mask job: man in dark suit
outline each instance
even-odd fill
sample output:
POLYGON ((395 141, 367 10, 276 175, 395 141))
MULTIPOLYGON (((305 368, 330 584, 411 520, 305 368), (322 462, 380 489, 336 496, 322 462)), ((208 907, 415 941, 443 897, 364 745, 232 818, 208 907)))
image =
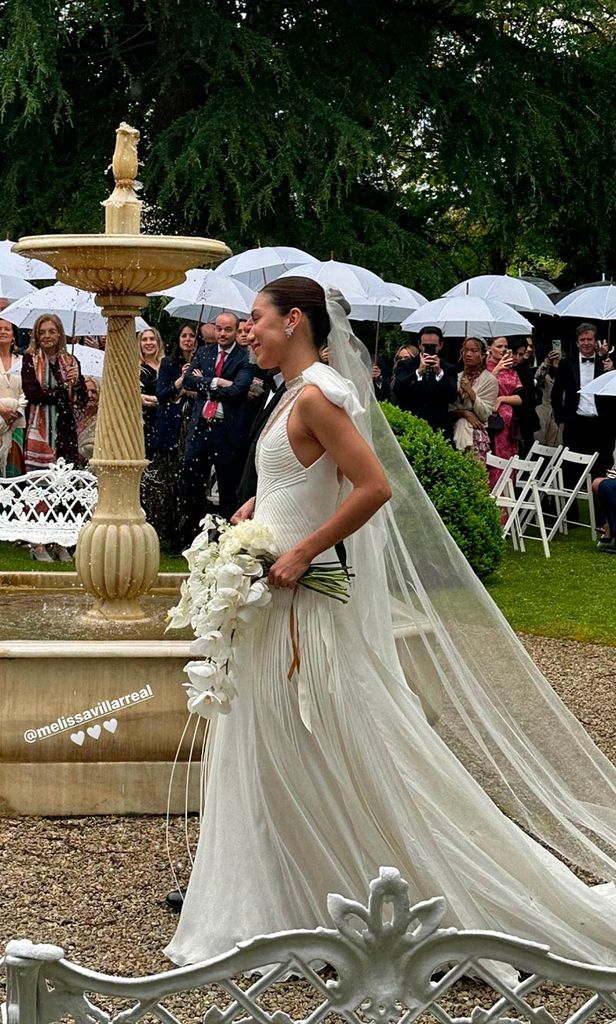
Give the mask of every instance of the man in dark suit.
POLYGON ((184 541, 190 543, 199 530, 199 523, 205 512, 204 504, 205 488, 213 464, 215 468, 219 494, 219 515, 229 519, 237 506, 237 487, 242 466, 242 450, 245 440, 246 418, 246 401, 253 374, 246 350, 236 344, 237 318, 233 313, 221 313, 215 320, 216 344, 202 346, 194 356, 184 380, 184 389, 197 392, 189 425, 184 465, 184 487, 186 514, 184 541))
POLYGON ((425 326, 419 333, 419 356, 413 359, 400 360, 397 366, 393 394, 399 407, 426 421, 435 431, 440 430, 450 441, 453 436, 453 421, 448 407, 457 400, 457 372, 455 367, 441 360, 440 353, 443 342, 443 336, 439 327, 425 326))
POLYGON ((579 389, 613 367, 611 359, 602 360, 597 354, 597 329, 593 324, 583 323, 576 328, 576 350, 569 359, 562 359, 556 371, 551 398, 556 423, 563 426, 563 444, 573 451, 585 454, 600 453, 591 472, 593 478, 605 476, 613 461, 613 454, 616 431, 615 399, 581 395, 579 389))

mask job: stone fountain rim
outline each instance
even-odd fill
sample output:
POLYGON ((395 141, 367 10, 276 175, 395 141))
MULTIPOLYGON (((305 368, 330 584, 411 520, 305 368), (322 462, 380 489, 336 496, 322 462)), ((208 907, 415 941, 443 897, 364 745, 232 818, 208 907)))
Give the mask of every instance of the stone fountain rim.
MULTIPOLYGON (((20 571, 11 571, 5 570, 0 572, 0 593, 7 590, 26 591, 30 592, 37 590, 43 592, 84 590, 75 571, 36 572, 36 570, 20 571)), ((181 572, 163 572, 158 574, 151 591, 157 593, 178 593, 182 581, 187 578, 187 573, 181 572)))
POLYGON ((50 249, 66 249, 78 246, 82 248, 117 248, 138 247, 142 249, 160 249, 166 251, 176 249, 183 251, 200 252, 202 251, 210 256, 220 253, 221 258, 231 253, 229 247, 220 240, 186 236, 170 236, 127 234, 84 233, 71 235, 67 234, 49 235, 23 236, 12 246, 12 251, 19 254, 50 249))

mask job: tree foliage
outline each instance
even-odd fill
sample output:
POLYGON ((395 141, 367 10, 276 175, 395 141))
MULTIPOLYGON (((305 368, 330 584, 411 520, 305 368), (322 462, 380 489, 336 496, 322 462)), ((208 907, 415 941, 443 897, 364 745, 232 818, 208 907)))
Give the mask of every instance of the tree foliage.
POLYGON ((616 0, 583 3, 558 0, 549 5, 530 0, 379 0, 339 0, 326 6, 315 0, 33 0, 0 0, 0 105, 5 152, 0 177, 0 226, 9 235, 59 230, 99 230, 115 127, 124 118, 141 130, 149 229, 221 236, 235 249, 269 241, 300 245, 320 257, 352 260, 434 296, 464 275, 514 268, 564 267, 562 283, 614 273, 616 98, 616 0))

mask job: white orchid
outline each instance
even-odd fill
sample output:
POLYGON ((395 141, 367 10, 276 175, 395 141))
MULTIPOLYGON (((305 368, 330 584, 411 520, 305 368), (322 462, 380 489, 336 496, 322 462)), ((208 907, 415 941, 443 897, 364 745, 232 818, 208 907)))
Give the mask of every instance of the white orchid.
POLYGON ((187 707, 190 714, 194 712, 207 719, 212 718, 220 714, 228 714, 231 710, 231 702, 232 698, 223 690, 209 690, 204 692, 200 692, 189 687, 187 691, 188 695, 187 707))
POLYGON ((209 688, 215 683, 219 682, 225 674, 224 666, 220 666, 216 662, 208 660, 190 661, 184 668, 184 672, 189 676, 190 683, 193 687, 201 692, 209 688))
MULTIPOLYGON (((208 718, 230 711, 236 690, 230 674, 233 668, 233 644, 241 634, 256 624, 261 610, 273 599, 264 577, 277 557, 274 537, 268 527, 250 519, 232 527, 222 519, 208 515, 201 522, 203 530, 184 554, 190 569, 188 580, 182 584, 179 603, 169 613, 169 628, 179 628, 190 624, 197 638, 191 646, 191 654, 202 659, 189 662, 184 669, 191 681, 185 684, 188 696, 188 710, 208 718), (217 542, 210 539, 213 533, 218 535, 217 542)), ((348 600, 348 572, 338 565, 320 564, 310 568, 299 584, 339 600, 348 600)))
POLYGON ((221 630, 210 630, 192 642, 190 646, 190 652, 197 657, 207 657, 218 663, 226 663, 230 658, 232 652, 230 638, 224 635, 221 630))

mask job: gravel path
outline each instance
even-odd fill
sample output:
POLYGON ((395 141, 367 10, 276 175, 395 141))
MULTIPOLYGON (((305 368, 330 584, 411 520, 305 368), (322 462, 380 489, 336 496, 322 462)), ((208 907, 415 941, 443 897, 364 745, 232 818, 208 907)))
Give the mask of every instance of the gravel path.
MULTIPOLYGON (((9 938, 23 937, 62 945, 69 959, 103 972, 136 976, 170 968, 161 951, 174 932, 176 917, 165 907, 164 896, 172 886, 165 850, 165 821, 156 817, 93 817, 80 819, 0 819, 0 950, 9 938)), ((602 750, 616 763, 616 649, 536 637, 523 637, 524 643, 561 696, 581 720, 602 750)), ((306 985, 287 984, 277 986, 277 1005, 296 1016, 305 1016, 311 1003, 306 985)), ((185 880, 189 872, 181 819, 175 819, 171 826, 171 856, 180 876, 185 880)), ((447 1005, 450 1012, 467 1014, 481 994, 480 986, 465 982, 447 1005)), ((215 1000, 216 992, 175 1001, 176 1013, 181 1007, 185 1023, 201 1020, 198 1012, 215 1000)), ((557 1015, 571 1006, 561 990, 546 1003, 557 1015)), ((188 823, 192 842, 196 844, 197 822, 193 819, 188 823)))

